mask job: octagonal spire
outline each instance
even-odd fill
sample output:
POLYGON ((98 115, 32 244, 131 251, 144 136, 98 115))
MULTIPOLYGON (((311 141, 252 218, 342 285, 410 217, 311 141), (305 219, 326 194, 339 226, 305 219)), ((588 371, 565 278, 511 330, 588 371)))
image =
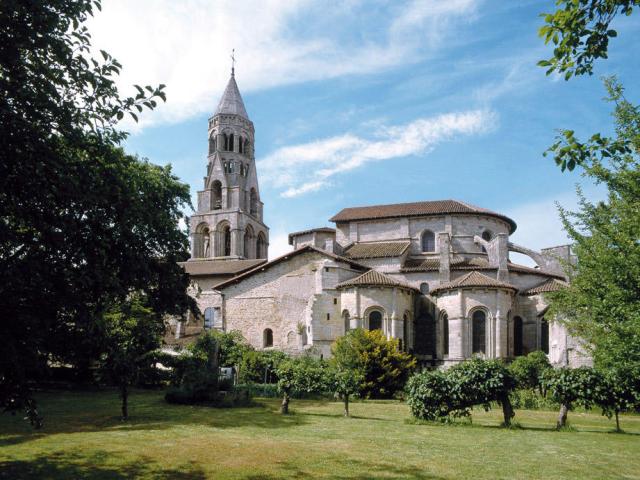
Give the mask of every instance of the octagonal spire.
POLYGON ((233 70, 230 79, 221 98, 215 113, 214 115, 223 114, 233 114, 241 116, 246 119, 249 120, 243 101, 236 82, 233 70))

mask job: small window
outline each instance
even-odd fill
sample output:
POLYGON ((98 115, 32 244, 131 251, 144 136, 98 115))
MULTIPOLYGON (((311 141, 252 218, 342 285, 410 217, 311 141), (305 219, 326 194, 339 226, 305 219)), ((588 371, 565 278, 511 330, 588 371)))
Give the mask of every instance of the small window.
POLYGON ((330 313, 327 313, 326 315, 326 319, 329 320, 330 320, 330 313))
POLYGON ((443 347, 443 355, 449 355, 449 323, 448 316, 445 312, 442 317, 442 325, 443 347))
POLYGON ((485 312, 481 310, 476 310, 472 316, 472 353, 480 353, 484 354, 486 350, 486 316, 485 312))
POLYGON ((517 316, 514 319, 513 329, 514 343, 514 356, 519 356, 523 355, 523 321, 521 317, 517 316))
POLYGON ((421 244, 422 252, 435 252, 435 233, 429 230, 425 230, 422 235, 421 240, 421 244))
POLYGON ((543 318, 540 325, 541 327, 541 349, 545 354, 549 354, 549 325, 547 321, 543 318))
POLYGON ((425 282, 420 284, 420 290, 423 295, 428 295, 429 293, 429 284, 425 282))
POLYGON ((273 345, 273 331, 268 328, 264 330, 263 335, 263 347, 272 347, 273 345))
POLYGON ((214 326, 215 318, 214 309, 210 307, 207 307, 204 312, 204 328, 207 329, 212 329, 214 326))
POLYGON ((336 305, 337 305, 337 298, 334 298, 333 300, 333 304, 336 305))
POLYGON ((377 330, 381 330, 382 328, 382 314, 380 311, 374 310, 369 315, 369 329, 370 331, 377 330))
POLYGON ((492 232, 488 230, 484 230, 481 236, 485 241, 491 241, 491 240, 493 237, 492 232))

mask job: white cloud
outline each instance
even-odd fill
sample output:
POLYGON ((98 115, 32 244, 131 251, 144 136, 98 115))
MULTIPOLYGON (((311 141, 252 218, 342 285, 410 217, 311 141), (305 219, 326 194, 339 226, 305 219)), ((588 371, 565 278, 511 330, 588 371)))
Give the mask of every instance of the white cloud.
POLYGON ((269 260, 272 260, 293 250, 292 246, 288 244, 288 233, 276 232, 275 234, 271 234, 269 240, 269 260))
POLYGON ((213 2, 206 0, 109 0, 90 22, 94 47, 107 50, 124 65, 119 83, 123 92, 131 91, 131 84, 167 84, 168 103, 141 117, 142 126, 154 123, 175 123, 195 115, 212 111, 229 75, 231 49, 236 48, 238 81, 243 92, 276 86, 352 74, 370 73, 401 64, 416 62, 425 57, 453 31, 454 22, 471 18, 479 0, 415 1, 407 5, 392 4, 390 15, 382 13, 372 23, 379 27, 374 36, 359 19, 376 11, 369 3, 360 2, 339 6, 306 0, 254 0, 227 2, 213 2))
POLYGON ((418 119, 408 124, 399 126, 380 126, 373 138, 364 138, 351 134, 347 134, 298 145, 284 147, 277 150, 258 162, 258 168, 262 182, 284 190, 281 197, 293 197, 322 189, 330 185, 329 178, 357 168, 367 163, 427 153, 440 142, 453 139, 454 137, 481 133, 493 128, 496 122, 496 114, 487 110, 473 110, 463 112, 443 114, 435 117, 418 119))

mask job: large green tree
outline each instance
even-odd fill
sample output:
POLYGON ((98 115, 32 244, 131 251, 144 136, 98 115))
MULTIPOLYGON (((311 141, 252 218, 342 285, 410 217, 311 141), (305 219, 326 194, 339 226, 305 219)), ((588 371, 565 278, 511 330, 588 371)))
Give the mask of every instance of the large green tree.
POLYGON ((0 194, 0 334, 4 345, 0 352, 0 405, 6 409, 19 408, 29 401, 28 379, 53 360, 87 367, 100 353, 98 346, 104 333, 98 321, 107 306, 125 298, 133 291, 143 291, 155 313, 180 313, 190 305, 185 289, 188 280, 175 262, 187 256, 187 236, 177 227, 184 207, 189 204, 189 189, 172 174, 170 167, 155 166, 125 153, 120 146, 127 134, 118 129, 117 122, 127 115, 136 120, 138 113, 164 99, 163 87, 138 87, 134 97, 121 97, 115 82, 122 66, 103 50, 97 56, 90 46, 90 35, 84 23, 101 5, 97 0, 52 0, 39 2, 8 0, 0 3, 0 194))
POLYGON ((557 8, 555 12, 542 14, 546 24, 541 27, 539 33, 544 39, 547 44, 551 42, 554 46, 553 56, 546 60, 542 60, 537 64, 547 68, 547 74, 554 72, 562 73, 567 81, 573 75, 592 74, 594 61, 600 58, 607 58, 610 38, 617 37, 617 31, 611 28, 610 24, 617 15, 631 15, 634 7, 640 5, 640 0, 556 0, 557 8))

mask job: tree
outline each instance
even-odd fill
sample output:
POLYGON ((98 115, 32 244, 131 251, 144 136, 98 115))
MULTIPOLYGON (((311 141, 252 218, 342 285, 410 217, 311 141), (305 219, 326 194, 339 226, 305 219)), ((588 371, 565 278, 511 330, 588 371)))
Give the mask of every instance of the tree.
POLYGON ((350 331, 342 338, 339 348, 345 347, 355 352, 356 360, 352 360, 358 370, 362 372, 363 378, 360 388, 360 393, 363 397, 378 398, 391 398, 395 392, 403 389, 407 379, 415 367, 416 361, 413 356, 399 349, 398 341, 394 339, 387 339, 383 333, 378 330, 370 331, 362 329, 355 329, 350 331))
POLYGON ((213 334, 219 344, 220 356, 220 367, 239 367, 245 354, 249 351, 253 351, 253 348, 245 339, 240 331, 236 330, 228 332, 223 332, 215 330, 213 334))
POLYGON ((3 2, 0 8, 0 223, 0 333, 4 345, 0 352, 0 405, 5 409, 34 408, 27 381, 54 360, 86 370, 101 353, 100 320, 109 306, 123 302, 132 291, 144 292, 150 308, 156 313, 179 314, 195 306, 186 294, 188 277, 175 262, 188 258, 188 237, 177 227, 184 207, 190 205, 189 188, 172 174, 170 167, 158 167, 126 154, 119 146, 127 134, 117 128, 117 122, 126 115, 134 119, 144 108, 152 109, 165 95, 162 87, 138 87, 134 97, 120 97, 115 82, 122 66, 106 52, 101 51, 98 59, 93 57, 88 29, 83 24, 101 4, 95 0, 54 0, 47 2, 3 2))
POLYGON ((542 386, 541 379, 544 372, 552 367, 546 354, 541 351, 534 351, 525 356, 519 356, 509 365, 509 369, 513 376, 519 388, 535 390, 538 389, 542 395, 542 386))
POLYGON ((360 362, 359 352, 357 347, 356 336, 348 332, 346 335, 338 338, 332 347, 332 357, 330 361, 331 371, 330 370, 331 386, 331 390, 337 394, 343 400, 344 406, 344 416, 349 417, 349 401, 350 397, 359 393, 361 385, 365 378, 363 367, 360 362))
POLYGON ((572 241, 577 264, 567 266, 571 281, 568 288, 549 294, 552 314, 559 316, 573 334, 583 339, 593 354, 596 366, 603 370, 625 366, 640 365, 640 297, 638 289, 640 282, 640 165, 640 108, 625 99, 622 87, 613 79, 607 79, 608 101, 614 102, 615 138, 607 138, 596 134, 584 143, 575 138, 572 131, 565 131, 562 136, 549 150, 560 165, 580 165, 584 175, 607 188, 607 201, 590 202, 577 190, 580 197, 579 210, 573 213, 560 208, 563 225, 572 241))
POLYGON ((277 383, 278 378, 276 373, 280 362, 284 361, 287 357, 285 353, 275 350, 262 351, 248 350, 244 353, 240 365, 239 378, 242 383, 277 383))
POLYGON ((552 58, 538 62, 538 66, 547 67, 547 74, 554 72, 563 73, 566 81, 574 75, 593 74, 593 62, 599 58, 608 58, 609 39, 617 36, 616 30, 610 28, 610 23, 618 14, 631 15, 634 7, 640 5, 640 0, 557 0, 556 4, 559 8, 553 13, 541 14, 546 24, 540 28, 539 35, 544 38, 546 44, 552 42, 555 46, 552 58))
POLYGON ((150 354, 161 347, 161 338, 165 328, 163 319, 147 306, 144 296, 138 293, 132 293, 127 300, 115 306, 107 311, 104 316, 104 352, 100 360, 100 369, 103 379, 109 380, 118 386, 122 403, 121 408, 123 421, 128 419, 128 407, 129 387, 135 383, 141 370, 149 366, 151 359, 150 354))
POLYGON ((292 395, 315 393, 326 391, 328 386, 327 367, 326 363, 321 360, 308 356, 292 358, 280 362, 276 371, 278 378, 277 386, 279 391, 283 397, 281 408, 281 414, 289 414, 289 404, 292 395))
POLYGON ((636 367, 628 368, 624 368, 609 369, 603 376, 604 386, 600 396, 597 400, 598 405, 602 408, 603 414, 609 417, 615 416, 616 426, 616 431, 621 433, 619 414, 623 412, 636 411, 640 406, 640 370, 636 367))

